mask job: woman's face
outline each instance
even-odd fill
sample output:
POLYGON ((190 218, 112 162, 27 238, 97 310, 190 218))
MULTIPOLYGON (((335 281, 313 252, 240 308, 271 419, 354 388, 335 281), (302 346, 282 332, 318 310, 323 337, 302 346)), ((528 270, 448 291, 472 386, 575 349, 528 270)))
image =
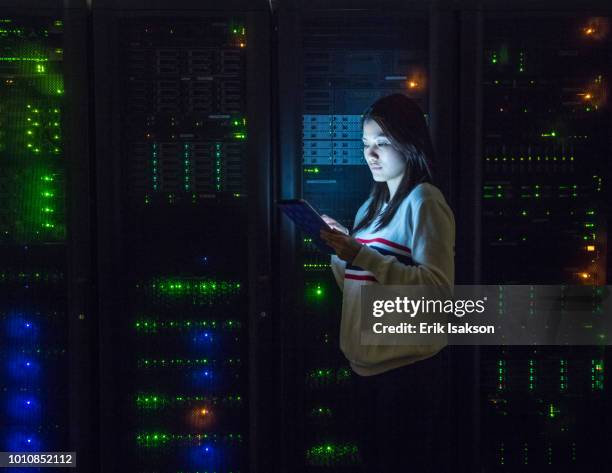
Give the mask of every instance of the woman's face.
POLYGON ((376 121, 372 120, 366 120, 363 125, 363 132, 364 156, 373 176, 373 179, 378 182, 386 182, 389 184, 399 184, 406 168, 406 161, 403 155, 396 149, 392 145, 390 140, 386 136, 376 121))

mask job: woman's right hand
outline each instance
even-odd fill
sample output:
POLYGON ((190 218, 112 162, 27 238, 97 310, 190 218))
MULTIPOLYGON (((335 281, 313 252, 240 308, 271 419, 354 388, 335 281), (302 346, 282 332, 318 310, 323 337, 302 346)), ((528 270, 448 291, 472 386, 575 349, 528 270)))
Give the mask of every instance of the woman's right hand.
POLYGON ((320 215, 328 226, 341 232, 347 235, 349 234, 349 230, 338 222, 332 218, 324 214, 320 215))

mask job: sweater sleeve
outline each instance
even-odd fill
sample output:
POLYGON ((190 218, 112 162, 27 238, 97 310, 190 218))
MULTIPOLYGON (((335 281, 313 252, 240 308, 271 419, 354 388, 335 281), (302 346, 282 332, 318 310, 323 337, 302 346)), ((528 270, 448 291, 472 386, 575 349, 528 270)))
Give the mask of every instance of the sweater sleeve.
POLYGON ((331 257, 331 266, 333 274, 339 287, 341 291, 343 291, 344 285, 344 273, 345 275, 346 262, 340 259, 337 255, 333 254, 331 257))
MULTIPOLYGON (((332 254, 330 263, 334 276, 339 287, 342 292, 344 288, 344 278, 345 274, 346 262, 338 257, 336 254, 332 254)), ((368 198, 361 206, 358 210, 355 217, 353 224, 353 229, 363 216, 371 199, 372 198, 368 198)))
POLYGON ((440 287, 451 287, 454 283, 454 251, 455 229, 454 217, 451 210, 446 203, 433 199, 427 199, 418 203, 411 216, 413 231, 411 245, 411 254, 414 265, 407 265, 399 262, 395 256, 384 255, 364 244, 352 263, 373 273, 379 283, 389 285, 434 285, 440 287))

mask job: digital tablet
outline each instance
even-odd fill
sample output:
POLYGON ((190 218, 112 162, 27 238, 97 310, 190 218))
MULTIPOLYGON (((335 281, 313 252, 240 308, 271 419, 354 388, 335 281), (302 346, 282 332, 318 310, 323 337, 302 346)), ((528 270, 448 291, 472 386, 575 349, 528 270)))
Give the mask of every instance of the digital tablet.
POLYGON ((314 244, 323 252, 329 254, 335 254, 334 249, 328 245, 325 241, 320 238, 320 229, 324 229, 331 230, 316 210, 306 201, 302 199, 290 199, 288 200, 280 200, 277 204, 282 210, 296 225, 303 233, 312 238, 314 244))

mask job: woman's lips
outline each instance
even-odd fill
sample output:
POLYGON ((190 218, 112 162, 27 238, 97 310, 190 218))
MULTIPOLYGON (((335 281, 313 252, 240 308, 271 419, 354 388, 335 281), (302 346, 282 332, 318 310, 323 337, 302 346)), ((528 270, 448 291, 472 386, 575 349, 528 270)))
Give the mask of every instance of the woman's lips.
POLYGON ((370 166, 370 169, 373 170, 378 170, 382 169, 382 167, 378 166, 370 166))

